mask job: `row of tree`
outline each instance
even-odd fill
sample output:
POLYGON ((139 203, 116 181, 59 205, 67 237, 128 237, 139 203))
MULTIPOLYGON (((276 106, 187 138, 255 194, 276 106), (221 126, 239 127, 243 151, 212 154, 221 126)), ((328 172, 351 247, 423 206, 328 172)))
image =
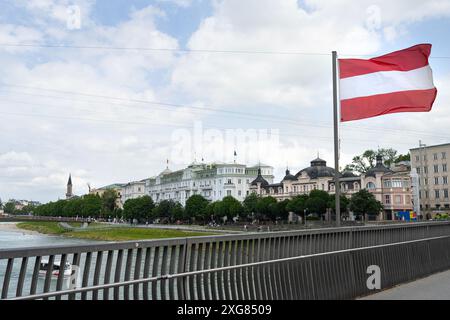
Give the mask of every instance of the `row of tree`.
MULTIPOLYGON (((109 190, 100 196, 92 194, 66 200, 60 200, 35 207, 21 209, 25 213, 30 213, 41 216, 48 216, 106 218, 114 217, 118 219, 132 220, 136 219, 140 222, 161 219, 172 223, 178 220, 188 222, 205 223, 209 221, 216 221, 227 216, 226 220, 230 220, 236 217, 247 221, 258 220, 286 220, 290 211, 300 216, 311 214, 318 219, 328 211, 334 213, 335 203, 335 197, 322 190, 313 190, 308 194, 300 195, 288 200, 278 201, 273 197, 260 197, 253 193, 247 196, 242 203, 230 195, 219 201, 210 202, 201 195, 193 195, 186 202, 184 207, 179 203, 172 200, 163 200, 156 205, 150 196, 145 196, 127 200, 122 209, 116 207, 117 194, 113 190, 109 190)), ((341 212, 344 216, 350 209, 355 215, 376 214, 382 210, 382 206, 368 190, 363 189, 353 195, 351 199, 341 196, 340 201, 341 212)))

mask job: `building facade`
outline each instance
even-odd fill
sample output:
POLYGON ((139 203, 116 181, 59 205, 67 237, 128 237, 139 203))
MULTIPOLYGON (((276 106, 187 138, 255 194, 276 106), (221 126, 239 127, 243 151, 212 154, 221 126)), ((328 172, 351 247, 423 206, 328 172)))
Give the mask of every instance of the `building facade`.
POLYGON ((420 208, 423 215, 429 218, 442 211, 449 213, 450 209, 450 203, 448 181, 449 176, 448 171, 450 151, 450 143, 430 146, 421 145, 421 147, 410 149, 411 161, 411 166, 417 173, 419 181, 419 194, 420 208))
POLYGON ((158 203, 163 200, 173 200, 185 205, 187 199, 194 194, 200 194, 208 200, 213 201, 221 200, 226 196, 232 196, 242 202, 250 191, 250 184, 258 174, 259 169, 266 180, 273 182, 273 167, 266 165, 256 165, 252 167, 247 167, 246 165, 234 163, 193 163, 186 168, 172 172, 168 167, 157 176, 145 180, 145 193, 151 196, 154 202, 158 203))
POLYGON ((114 184, 109 185, 99 188, 94 188, 89 191, 89 194, 93 194, 97 195, 101 197, 105 192, 107 190, 112 190, 116 191, 117 197, 116 202, 116 206, 119 208, 123 208, 123 204, 122 197, 123 187, 127 184, 121 183, 116 183, 114 184))
POLYGON ((145 190, 146 180, 143 180, 139 181, 135 181, 124 184, 121 189, 121 194, 122 196, 121 199, 123 205, 128 199, 134 199, 146 195, 145 190))
MULTIPOLYGON (((373 194, 377 200, 383 204, 384 209, 377 218, 380 220, 396 220, 398 212, 403 211, 409 211, 413 210, 413 195, 411 185, 410 167, 405 163, 390 169, 383 165, 382 158, 378 155, 376 165, 365 173, 360 175, 356 175, 348 171, 340 172, 339 175, 341 193, 349 198, 355 193, 364 188, 373 194)), ((311 165, 301 170, 297 174, 293 175, 286 169, 286 174, 280 183, 269 183, 262 175, 258 175, 256 179, 251 182, 250 191, 262 196, 271 196, 280 201, 286 199, 290 199, 296 195, 307 194, 313 190, 322 190, 331 194, 335 193, 335 172, 334 168, 328 167, 325 160, 318 158, 311 161, 311 165)))

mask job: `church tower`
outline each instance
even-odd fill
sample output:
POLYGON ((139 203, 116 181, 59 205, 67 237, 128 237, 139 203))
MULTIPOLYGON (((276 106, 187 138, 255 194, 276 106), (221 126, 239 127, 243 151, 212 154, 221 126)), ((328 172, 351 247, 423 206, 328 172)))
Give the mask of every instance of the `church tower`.
POLYGON ((67 184, 67 186, 66 199, 69 199, 73 197, 72 188, 71 174, 69 174, 69 178, 67 184))

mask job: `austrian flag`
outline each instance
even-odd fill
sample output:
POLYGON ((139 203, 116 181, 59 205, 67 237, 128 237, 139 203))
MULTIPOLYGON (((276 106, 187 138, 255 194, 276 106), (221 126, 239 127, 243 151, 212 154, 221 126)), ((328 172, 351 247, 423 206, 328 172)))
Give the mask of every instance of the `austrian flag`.
POLYGON ((430 111, 437 94, 437 90, 433 84, 432 71, 427 60, 431 51, 431 44, 420 44, 415 46, 370 59, 366 60, 360 59, 339 59, 339 80, 341 111, 341 121, 348 121, 378 116, 391 113, 406 112, 425 112, 430 111))

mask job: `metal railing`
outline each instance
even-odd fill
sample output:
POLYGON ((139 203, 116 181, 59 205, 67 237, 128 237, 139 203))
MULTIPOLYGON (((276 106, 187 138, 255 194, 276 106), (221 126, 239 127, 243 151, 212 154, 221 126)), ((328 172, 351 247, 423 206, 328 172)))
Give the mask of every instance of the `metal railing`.
POLYGON ((311 230, 200 237, 69 246, 56 246, 25 249, 0 249, 0 282, 2 299, 148 299, 189 299, 196 300, 235 299, 322 299, 353 298, 370 292, 366 286, 366 268, 370 265, 379 265, 382 271, 382 286, 387 287, 450 267, 450 222, 426 222, 421 223, 380 226, 335 228, 311 230), (52 275, 52 267, 57 261, 62 267, 68 260, 78 271, 73 277, 65 277, 62 272, 57 276, 52 275), (46 273, 40 276, 40 262, 48 259, 48 267, 46 273), (71 288, 74 280, 76 288, 71 288))

